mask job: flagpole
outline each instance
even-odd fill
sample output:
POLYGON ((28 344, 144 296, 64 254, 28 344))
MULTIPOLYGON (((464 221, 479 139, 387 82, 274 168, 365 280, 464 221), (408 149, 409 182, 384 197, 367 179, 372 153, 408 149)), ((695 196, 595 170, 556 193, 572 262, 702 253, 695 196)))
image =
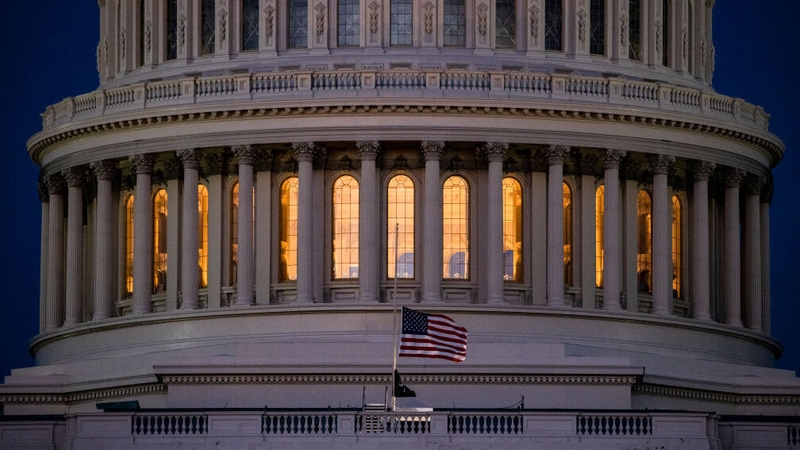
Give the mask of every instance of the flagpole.
POLYGON ((397 330, 398 315, 397 294, 398 270, 398 245, 399 223, 396 223, 395 228, 395 250, 394 254, 395 268, 394 280, 392 292, 393 302, 393 353, 392 372, 390 377, 392 388, 391 407, 391 411, 394 411, 396 406, 396 394, 395 390, 396 386, 395 379, 395 375, 397 368, 397 357, 398 353, 397 346, 398 341, 397 330))

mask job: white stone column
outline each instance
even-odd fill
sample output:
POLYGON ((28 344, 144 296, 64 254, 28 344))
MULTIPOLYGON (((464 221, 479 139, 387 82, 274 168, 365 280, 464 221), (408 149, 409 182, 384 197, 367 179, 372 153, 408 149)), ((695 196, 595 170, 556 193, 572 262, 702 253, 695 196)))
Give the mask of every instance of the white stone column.
POLYGON ((741 314, 741 262, 740 239, 739 188, 746 172, 738 169, 729 169, 725 175, 724 234, 724 252, 722 293, 725 304, 726 324, 742 327, 741 314))
POLYGON ((131 160, 136 174, 136 184, 134 194, 134 244, 133 267, 133 301, 132 310, 133 314, 144 314, 152 311, 151 299, 153 287, 153 211, 151 197, 151 176, 155 161, 155 154, 141 154, 132 156, 131 160))
POLYGON ((92 320, 99 320, 111 317, 114 294, 113 276, 114 272, 113 239, 114 234, 113 223, 113 209, 112 182, 116 169, 116 163, 109 160, 103 160, 91 164, 91 168, 95 173, 97 180, 97 209, 95 230, 96 234, 96 245, 94 263, 94 292, 92 320))
POLYGON ((563 259, 564 255, 563 248, 564 241, 563 232, 563 163, 569 152, 569 147, 560 145, 552 145, 547 153, 548 163, 547 214, 547 291, 548 305, 552 307, 567 307, 571 306, 565 301, 564 292, 564 274, 563 259))
POLYGON ((257 165, 256 180, 256 192, 255 197, 256 201, 255 236, 255 264, 257 276, 255 281, 256 297, 256 304, 270 304, 270 285, 272 274, 272 262, 273 256, 271 234, 272 226, 272 175, 271 171, 272 157, 271 153, 268 149, 265 156, 257 165))
POLYGON ((181 246, 181 296, 180 309, 184 310, 195 309, 199 307, 199 284, 200 280, 198 255, 199 245, 198 185, 199 179, 200 158, 196 149, 187 149, 176 152, 183 165, 184 177, 182 203, 182 215, 183 220, 181 246))
POLYGON ((313 163, 315 152, 315 146, 313 142, 300 142, 291 144, 298 163, 298 182, 299 186, 298 201, 298 225, 297 274, 297 284, 296 303, 311 303, 315 301, 313 293, 314 283, 312 266, 313 262, 313 192, 313 163))
POLYGON ((361 163, 361 187, 359 191, 360 204, 359 227, 359 280, 360 300, 367 302, 377 302, 379 298, 380 254, 379 228, 376 224, 376 220, 380 215, 377 201, 379 188, 376 166, 376 159, 380 149, 379 141, 364 141, 356 143, 361 163))
POLYGON ((772 193, 772 183, 768 182, 763 191, 760 207, 761 229, 761 262, 762 272, 761 285, 762 307, 762 329, 767 335, 771 335, 771 306, 770 283, 770 250, 769 209, 772 193))
POLYGON ((621 234, 619 168, 620 162, 626 152, 619 150, 609 149, 604 156, 604 181, 605 185, 604 206, 603 240, 604 244, 603 289, 603 308, 610 310, 622 310, 620 299, 622 266, 622 247, 620 242, 621 234))
POLYGON ((488 203, 485 210, 488 222, 487 231, 487 266, 485 266, 487 283, 487 304, 504 304, 504 276, 503 229, 503 161, 508 148, 508 143, 489 142, 484 145, 484 150, 488 161, 487 196, 488 203))
POLYGON ((48 252, 46 309, 45 327, 47 331, 53 330, 59 327, 63 321, 64 277, 64 233, 63 210, 63 200, 64 180, 61 174, 52 174, 46 180, 49 196, 48 252))
POLYGON ((82 189, 85 178, 85 173, 82 168, 72 167, 62 171, 62 175, 66 181, 68 189, 67 235, 66 262, 65 266, 66 272, 66 288, 65 292, 66 308, 66 314, 64 326, 74 325, 80 322, 82 318, 82 297, 83 291, 82 286, 83 238, 82 234, 83 230, 83 206, 82 189))
POLYGON ((423 255, 424 274, 423 279, 423 302, 442 302, 441 290, 443 249, 442 244, 443 221, 442 212, 442 188, 440 180, 440 171, 439 162, 444 146, 444 142, 438 141, 422 141, 421 146, 422 153, 425 160, 425 188, 424 211, 424 227, 423 236, 425 244, 423 255))
POLYGON ((691 297, 693 305, 693 315, 696 320, 710 321, 710 282, 711 278, 710 265, 709 216, 708 187, 708 180, 715 168, 715 163, 702 161, 696 164, 692 170, 694 182, 693 189, 692 219, 692 233, 694 237, 694 242, 691 249, 692 291, 691 297))
POLYGON ((40 312, 39 321, 39 333, 43 333, 46 329, 47 293, 47 278, 48 256, 49 244, 48 240, 49 234, 49 197, 46 184, 41 177, 38 182, 38 192, 41 203, 40 251, 40 260, 39 307, 40 312))
POLYGON ((668 183, 668 172, 674 161, 674 157, 663 155, 654 155, 650 161, 653 173, 653 204, 652 246, 653 250, 652 259, 652 291, 653 313, 661 315, 672 315, 672 283, 671 215, 671 204, 668 183))
POLYGON ((253 191, 254 183, 253 168, 256 158, 256 152, 250 145, 234 146, 232 150, 238 161, 239 183, 238 202, 238 231, 237 290, 236 306, 248 306, 254 304, 254 266, 253 227, 254 223, 253 210, 253 191))
MULTIPOLYGON (((530 233, 530 244, 526 246, 527 255, 531 255, 525 259, 525 280, 532 284, 532 304, 539 306, 546 304, 547 242, 547 226, 546 215, 533 213, 531 217, 530 233), (530 268, 528 269, 528 261, 530 261, 530 268)), ((529 207, 529 211, 545 211, 547 203, 547 174, 541 166, 530 173, 531 180, 529 202, 525 205, 529 207)))
POLYGON ((744 256, 743 260, 744 268, 742 275, 743 284, 742 288, 743 302, 745 314, 745 326, 755 331, 762 331, 762 281, 761 234, 760 199, 761 193, 764 183, 764 179, 760 177, 751 177, 745 184, 745 215, 743 245, 744 256))

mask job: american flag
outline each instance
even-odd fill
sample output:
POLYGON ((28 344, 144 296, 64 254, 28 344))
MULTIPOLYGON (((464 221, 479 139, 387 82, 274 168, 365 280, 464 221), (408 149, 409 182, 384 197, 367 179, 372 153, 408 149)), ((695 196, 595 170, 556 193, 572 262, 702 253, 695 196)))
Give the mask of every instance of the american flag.
POLYGON ((430 314, 422 313, 403 307, 402 312, 402 335, 401 335, 399 356, 439 358, 457 362, 464 361, 466 356, 467 330, 448 317, 440 314, 430 314))

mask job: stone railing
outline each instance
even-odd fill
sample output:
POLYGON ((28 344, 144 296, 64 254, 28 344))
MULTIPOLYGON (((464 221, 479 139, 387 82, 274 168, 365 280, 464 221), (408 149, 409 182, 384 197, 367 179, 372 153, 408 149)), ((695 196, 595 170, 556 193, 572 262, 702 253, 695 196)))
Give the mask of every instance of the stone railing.
POLYGON ((136 414, 131 417, 131 435, 138 435, 167 436, 182 435, 202 435, 208 433, 208 417, 204 414, 136 414))
POLYGON ((341 98, 351 97, 356 90, 359 97, 377 97, 388 91, 395 97, 417 98, 424 91, 423 97, 453 97, 523 100, 549 100, 574 103, 601 103, 613 106, 633 106, 664 111, 674 111, 702 118, 719 119, 767 131, 769 118, 762 108, 743 101, 711 92, 659 83, 607 77, 514 72, 487 72, 456 70, 434 71, 398 69, 394 70, 359 70, 306 72, 302 71, 208 76, 157 81, 92 92, 49 106, 42 115, 44 131, 74 122, 126 112, 171 107, 186 104, 276 99, 341 98))

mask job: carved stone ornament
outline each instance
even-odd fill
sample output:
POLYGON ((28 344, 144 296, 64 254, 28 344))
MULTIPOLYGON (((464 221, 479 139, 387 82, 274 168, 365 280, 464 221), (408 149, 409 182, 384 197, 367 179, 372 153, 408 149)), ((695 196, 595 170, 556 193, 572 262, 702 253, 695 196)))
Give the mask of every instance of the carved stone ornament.
MULTIPOLYGON (((225 42, 227 38, 227 24, 228 12, 226 8, 222 6, 218 14, 219 19, 220 35, 220 41, 225 42)), ((223 0, 219 3, 222 5, 226 2, 223 0)))
POLYGON ((660 17, 657 17, 654 24, 655 32, 655 45, 657 54, 662 52, 663 31, 662 30, 662 21, 660 17))
POLYGON ((478 30, 480 35, 484 36, 487 34, 488 26, 488 13, 489 7, 486 3, 482 2, 478 6, 477 10, 478 12, 477 16, 478 26, 478 30))
POLYGON ((109 180, 113 179, 116 171, 116 162, 109 160, 103 160, 90 163, 90 167, 93 172, 98 180, 109 180))
POLYGON ((360 141, 355 143, 358 150, 358 155, 361 160, 368 160, 372 161, 376 160, 380 150, 380 143, 377 141, 360 141))
POLYGON ((154 154, 140 154, 129 157, 133 166, 135 174, 152 174, 156 158, 154 154))
POLYGON ((180 48, 184 47, 186 38, 186 22, 187 18, 186 17, 185 12, 181 11, 178 21, 178 39, 180 48))
POLYGON ((763 177, 754 175, 746 177, 744 184, 744 190, 747 195, 753 195, 760 196, 766 184, 766 179, 763 177))
POLYGON ((96 68, 98 73, 100 73, 101 69, 102 47, 100 43, 98 43, 96 50, 96 68))
POLYGON ((145 45, 145 52, 148 53, 151 51, 152 35, 152 21, 148 17, 145 27, 145 33, 144 37, 145 45))
POLYGON ((615 149, 609 149, 603 156, 604 169, 619 169, 622 158, 626 155, 626 151, 615 149))
POLYGON ((237 158, 238 165, 253 165, 256 161, 258 152, 256 150, 252 145, 239 145, 231 147, 232 154, 237 158))
POLYGON ((204 174, 209 175, 220 175, 227 169, 226 164, 226 155, 223 153, 213 153, 208 155, 204 158, 206 170, 205 169, 204 174))
POLYGON ((586 22, 587 14, 583 6, 583 2, 581 2, 581 9, 577 12, 578 22, 578 39, 583 43, 586 39, 586 22))
POLYGON ((176 151, 176 154, 183 164, 185 170, 188 169, 194 169, 196 170, 200 168, 200 157, 199 152, 195 149, 184 149, 176 151))
POLYGON ((694 181, 708 181, 713 173, 716 167, 715 163, 704 161, 699 161, 692 166, 691 171, 694 181))
POLYGON ((675 160, 674 156, 666 155, 653 155, 650 159, 650 164, 654 175, 667 175, 675 160))
POLYGON ((727 188, 739 188, 746 175, 746 171, 736 168, 729 168, 722 173, 723 180, 727 188))
POLYGON ((324 3, 320 2, 315 7, 316 29, 316 34, 321 37, 325 31, 325 22, 326 24, 325 15, 326 7, 324 3))
POLYGON ((425 30, 426 34, 431 34, 433 30, 433 15, 434 5, 431 1, 427 1, 423 6, 424 12, 424 18, 425 30))
POLYGON ((534 1, 529 8, 530 32, 531 37, 538 40, 539 32, 539 15, 540 9, 538 5, 538 1, 534 1))
POLYGON ((378 31, 378 13, 380 8, 380 4, 376 1, 372 1, 368 6, 369 11, 369 15, 370 33, 375 35, 378 31))
POLYGON ((505 142, 486 142, 483 147, 483 152, 485 153, 486 157, 489 162, 502 162, 504 159, 508 149, 509 144, 505 142))
POLYGON ((687 59, 688 57, 688 45, 689 37, 687 28, 684 25, 682 32, 682 47, 683 59, 687 59))
POLYGON ((294 152, 295 159, 300 162, 313 162, 315 154, 315 144, 312 142, 296 142, 292 144, 292 148, 294 152))
POLYGON ((105 69, 108 70, 109 64, 109 46, 108 39, 106 36, 103 41, 103 61, 105 69))
POLYGON ((627 29, 628 31, 628 17, 626 11, 622 11, 619 16, 620 40, 620 46, 627 46, 628 40, 627 29))
POLYGON ((86 180, 86 173, 83 167, 70 167, 65 169, 61 172, 64 179, 68 187, 82 187, 86 180))
POLYGON ((701 42, 701 66, 705 67, 707 59, 708 53, 707 42, 705 38, 706 37, 704 37, 701 42))
POLYGON ((126 47, 126 28, 123 24, 123 26, 120 33, 120 55, 121 59, 125 59, 126 47))
POLYGON ((444 141, 422 141, 421 144, 421 150, 425 161, 432 161, 439 160, 441 156, 444 146, 444 141))
POLYGON ((46 183, 48 193, 50 196, 55 195, 59 195, 63 194, 64 189, 66 185, 63 177, 60 173, 56 173, 50 175, 45 178, 45 185, 46 183))
POLYGON ((270 3, 264 8, 265 20, 265 31, 266 37, 273 38, 274 28, 275 7, 270 3))
POLYGON ((565 158, 569 155, 570 151, 570 147, 562 145, 551 145, 547 152, 548 165, 563 165, 565 158))

